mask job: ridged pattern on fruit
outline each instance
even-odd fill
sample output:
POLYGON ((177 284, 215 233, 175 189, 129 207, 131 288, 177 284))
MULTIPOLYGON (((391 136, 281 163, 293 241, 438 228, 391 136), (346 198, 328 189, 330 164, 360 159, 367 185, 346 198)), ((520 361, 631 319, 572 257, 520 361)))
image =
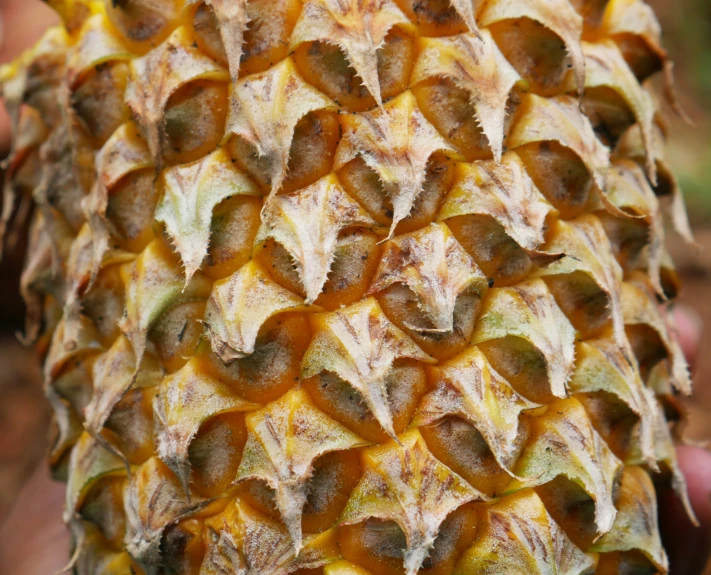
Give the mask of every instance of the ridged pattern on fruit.
POLYGON ((641 0, 309 0, 50 0, 65 22, 3 73, 4 92, 16 133, 8 168, 2 229, 34 199, 32 243, 21 285, 28 307, 27 338, 37 341, 57 428, 50 459, 55 474, 68 482, 66 518, 76 539, 76 574, 316 574, 331 575, 664 573, 668 566, 657 528, 654 480, 686 494, 671 440, 680 414, 673 395, 690 391, 689 375, 664 304, 676 292, 677 280, 664 249, 664 211, 681 234, 691 241, 678 186, 662 154, 664 125, 646 79, 663 69, 671 94, 670 69, 654 15, 641 0))

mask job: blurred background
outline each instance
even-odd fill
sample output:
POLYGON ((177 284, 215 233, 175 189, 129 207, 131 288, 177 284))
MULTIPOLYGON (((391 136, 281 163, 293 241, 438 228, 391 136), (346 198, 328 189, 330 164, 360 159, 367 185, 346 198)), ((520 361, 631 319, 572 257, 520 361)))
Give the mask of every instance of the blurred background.
MULTIPOLYGON (((698 254, 670 234, 670 248, 684 284, 680 300, 694 308, 706 326, 698 361, 694 368, 695 393, 692 399, 685 401, 689 411, 688 437, 697 440, 711 440, 711 353, 703 353, 711 347, 711 0, 647 0, 656 10, 664 30, 665 44, 675 61, 677 86, 682 105, 694 123, 690 126, 669 112, 670 127, 669 156, 683 187, 696 239, 703 249, 698 254)), ((23 327, 24 307, 18 293, 24 247, 22 238, 9 250, 0 266, 0 524, 22 484, 44 456, 47 444, 49 413, 42 391, 41 376, 33 351, 22 346, 15 336, 23 327)), ((0 63, 8 62, 33 43, 56 18, 51 10, 38 0, 0 0, 0 63)), ((9 126, 4 107, 0 105, 0 157, 4 157, 9 147, 9 126)), ((711 564, 706 573, 711 575, 711 564)))
POLYGON ((688 434, 690 438, 706 441, 711 439, 711 354, 704 352, 711 349, 711 0, 647 0, 655 9, 664 32, 664 43, 675 63, 676 86, 683 108, 694 122, 691 126, 669 112, 670 127, 668 146, 669 159, 681 183, 695 237, 701 248, 700 253, 690 249, 673 234, 669 234, 669 247, 683 283, 680 301, 694 308, 705 325, 704 335, 694 372, 694 397, 685 401, 690 412, 688 434))

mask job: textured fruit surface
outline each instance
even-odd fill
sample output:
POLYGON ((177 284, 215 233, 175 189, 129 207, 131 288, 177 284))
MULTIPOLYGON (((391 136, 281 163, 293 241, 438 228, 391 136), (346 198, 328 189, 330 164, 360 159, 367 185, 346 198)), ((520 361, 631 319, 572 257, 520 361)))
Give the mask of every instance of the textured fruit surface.
POLYGON ((21 287, 29 309, 26 338, 36 343, 57 425, 50 460, 55 477, 67 481, 66 515, 76 545, 71 567, 79 575, 288 575, 650 574, 668 572, 657 524, 655 486, 672 485, 686 502, 685 481, 677 466, 673 442, 681 416, 675 394, 690 392, 689 374, 666 309, 679 284, 664 247, 665 222, 692 242, 678 186, 663 156, 664 125, 652 77, 658 72, 674 105, 671 69, 654 15, 641 0, 49 0, 65 24, 48 32, 33 50, 2 70, 2 85, 16 132, 6 180, 2 231, 34 202, 31 243, 21 287))

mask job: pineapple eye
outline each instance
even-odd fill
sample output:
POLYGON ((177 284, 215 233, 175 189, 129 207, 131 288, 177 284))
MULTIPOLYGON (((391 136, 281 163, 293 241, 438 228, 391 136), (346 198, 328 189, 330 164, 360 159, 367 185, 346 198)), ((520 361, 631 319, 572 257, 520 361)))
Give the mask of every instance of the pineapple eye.
POLYGON ((642 82, 663 68, 665 62, 658 53, 651 49, 649 45, 641 37, 631 34, 622 33, 614 36, 616 42, 626 61, 639 81, 642 82))
MULTIPOLYGON (((403 575, 402 557, 407 548, 405 534, 394 521, 384 521, 373 518, 361 523, 341 526, 339 530, 339 546, 345 559, 365 568, 374 575, 403 575)), ((475 506, 466 504, 453 511, 442 524, 437 538, 422 566, 423 572, 450 573, 454 570, 458 556, 473 543, 477 530, 478 517, 475 506)))
POLYGON ((179 15, 181 0, 105 0, 106 12, 111 22, 116 28, 130 43, 137 52, 144 52, 161 42, 170 32, 171 25, 179 15))
MULTIPOLYGON (((434 220, 443 198, 451 186, 454 176, 454 162, 441 153, 434 153, 429 160, 422 190, 415 200, 408 216, 399 222, 396 228, 396 234, 404 233, 422 228, 434 220)), ((347 193, 359 202, 379 224, 390 226, 393 220, 394 210, 391 199, 377 173, 367 165, 361 157, 357 157, 344 165, 338 172, 339 179, 347 193)))
POLYGON ((364 522, 353 525, 342 526, 339 530, 339 542, 342 554, 348 560, 362 566, 375 575, 403 575, 402 558, 407 546, 405 535, 399 526, 393 521, 384 521, 376 519, 369 519, 364 522))
POLYGON ((283 313, 269 319, 262 326, 256 341, 255 350, 249 357, 236 360, 227 367, 212 353, 208 354, 207 360, 217 377, 229 382, 237 395, 249 401, 263 404, 277 399, 300 380, 300 361, 310 342, 311 330, 304 314, 292 313, 283 313))
POLYGON ((471 214, 447 219, 447 224, 456 238, 464 248, 474 259, 487 277, 492 279, 497 287, 515 284, 524 279, 533 270, 533 262, 527 253, 511 238, 507 235, 503 227, 492 216, 471 214))
POLYGON ((124 102, 124 92, 126 88, 128 73, 128 64, 121 62, 97 66, 85 76, 71 94, 71 104, 94 147, 100 148, 121 124, 129 120, 130 116, 128 108, 124 102))
POLYGON ((204 3, 200 3, 195 11, 193 18, 193 28, 195 39, 199 49, 211 58, 224 66, 228 65, 227 57, 220 34, 218 20, 211 6, 204 3))
MULTIPOLYGON (((348 383, 334 374, 326 372, 303 381, 303 385, 318 408, 331 417, 354 430, 365 439, 375 442, 384 441, 388 436, 379 424, 365 403, 363 396, 348 383)), ((424 368, 409 360, 398 360, 385 381, 389 407, 392 415, 395 432, 403 432, 413 417, 419 401, 426 391, 426 380, 424 368)))
POLYGON ((228 88, 224 83, 205 81, 194 81, 183 86, 173 94, 166 105, 165 114, 165 130, 162 140, 162 151, 165 161, 169 163, 186 163, 199 159, 215 149, 223 137, 227 112, 228 88))
POLYGON ((152 167, 130 173, 123 178, 110 190, 106 216, 114 228, 121 247, 135 253, 142 251, 154 237, 153 228, 154 223, 153 217, 158 200, 158 188, 154 185, 155 173, 152 167))
POLYGON ((39 150, 39 160, 43 165, 51 164, 53 168, 52 176, 39 183, 39 191, 50 206, 59 212, 66 223, 76 234, 82 227, 83 214, 81 207, 81 201, 87 191, 86 186, 91 186, 89 173, 92 171, 90 158, 94 151, 89 147, 85 147, 87 142, 81 129, 76 125, 55 129, 39 150), (76 144, 73 150, 70 139, 76 144))
POLYGON ((668 353, 660 336, 652 327, 646 324, 632 325, 626 326, 625 330, 634 354, 638 362, 642 378, 646 380, 655 366, 667 357, 668 353))
POLYGON ((92 389, 91 375, 92 356, 78 359, 69 363, 56 378, 54 387, 56 391, 61 397, 65 398, 77 413, 81 414, 89 403, 91 399, 92 389))
POLYGON ((581 547, 589 547, 595 539, 595 510, 594 501, 579 485, 565 477, 560 476, 536 489, 536 492, 543 502, 547 510, 575 544, 581 547))
POLYGON ((498 46, 506 58, 528 84, 531 91, 546 96, 564 92, 571 88, 575 89, 572 66, 565 44, 559 36, 541 24, 528 18, 509 19, 494 23, 488 27, 498 46))
POLYGON ((150 459, 154 449, 153 430, 153 416, 152 401, 155 394, 155 388, 148 387, 131 390, 118 402, 102 430, 102 436, 120 452, 124 454, 127 460, 135 465, 150 459))
POLYGON ((191 471, 191 483, 196 490, 204 496, 211 497, 218 496, 229 488, 237 474, 242 452, 247 436, 243 413, 224 413, 213 417, 201 425, 188 450, 188 455, 191 471))
POLYGON ((594 29, 598 28, 601 22, 607 5, 610 0, 571 0, 571 4, 575 7, 576 11, 583 16, 586 29, 594 29))
POLYGON ((581 160, 574 152, 562 146, 556 142, 544 142, 530 143, 515 149, 523 161, 527 172, 543 195, 560 211, 562 219, 572 219, 584 211, 590 197, 593 186, 593 179, 581 160))
POLYGON ((623 460, 634 456, 632 452, 635 435, 640 423, 639 416, 632 411, 626 404, 613 395, 605 392, 596 392, 594 393, 576 393, 575 396, 585 408, 594 428, 604 439, 615 455, 623 460))
POLYGON ((227 199, 218 204, 213 211, 210 234, 210 242, 208 248, 208 254, 203 266, 204 273, 215 280, 224 278, 232 274, 249 261, 251 256, 254 242, 260 223, 260 212, 262 205, 258 198, 238 196, 227 199))
POLYGON ((81 299, 82 313, 91 319, 103 343, 108 347, 119 337, 120 333, 118 322, 123 312, 125 294, 123 284, 120 278, 120 265, 114 265, 103 268, 102 273, 98 276, 92 289, 83 295, 81 299))
POLYGON ((420 34, 427 37, 449 36, 469 32, 466 25, 449 0, 436 0, 429 2, 422 2, 418 0, 398 0, 397 4, 412 22, 417 24, 420 34))
POLYGON ((467 91, 455 85, 450 79, 437 77, 421 82, 411 89, 423 114, 451 144, 464 155, 467 161, 485 160, 492 157, 489 143, 480 126, 474 108, 471 103, 471 96, 467 91))
POLYGON ((588 274, 580 272, 559 276, 549 276, 545 280, 557 303, 579 333, 581 338, 586 339, 600 335, 603 330, 610 325, 609 298, 588 274))
POLYGON ((165 557, 163 568, 165 573, 195 573, 199 570, 204 554, 203 529, 203 521, 199 519, 189 518, 168 527, 165 531, 161 544, 162 557, 165 557))
POLYGON ((481 305, 481 298, 475 294, 464 292, 458 296, 455 305, 453 317, 453 328, 451 332, 424 331, 416 329, 427 321, 420 308, 420 302, 412 290, 401 284, 396 284, 387 288, 378 294, 378 300, 385 313, 398 327, 404 331, 427 353, 441 360, 447 359, 463 351, 470 342, 471 338, 481 305))
MULTIPOLYGON (((335 248, 334 260, 330 268, 327 279, 315 304, 329 309, 337 309, 342 305, 356 302, 364 296, 378 264, 379 249, 378 245, 379 237, 372 233, 357 229, 352 229, 341 232, 335 248)), ((305 297, 306 293, 293 258, 281 244, 269 238, 258 246, 256 256, 277 282, 291 291, 305 297)))
POLYGON ((531 344, 521 338, 513 336, 509 336, 500 339, 483 342, 478 345, 496 371, 502 375, 511 385, 515 390, 527 399, 539 403, 544 403, 552 401, 554 397, 550 390, 550 384, 546 368, 546 362, 542 353, 531 344))
POLYGON ((91 487, 84 498, 79 511, 82 518, 97 527, 108 543, 117 548, 121 548, 126 529, 126 519, 123 510, 124 501, 123 492, 125 485, 125 477, 109 477, 91 487))
POLYGON ((321 457, 314 462, 314 471, 307 484, 308 497, 304 507, 302 521, 304 532, 313 533, 324 531, 336 523, 348 500, 350 493, 356 486, 361 476, 360 458, 357 450, 349 450, 329 453, 321 457))
MULTIPOLYGON (((309 186, 330 173, 340 134, 337 112, 324 110, 317 110, 306 115, 297 122, 290 147, 287 174, 280 190, 283 193, 290 193, 309 186)), ((264 189, 268 190, 271 185, 269 174, 270 158, 260 157, 253 145, 239 136, 234 136, 228 141, 227 148, 239 167, 264 189)))
POLYGON ((607 87, 593 87, 586 89, 583 99, 582 106, 598 136, 607 146, 613 147, 621 135, 630 127, 635 124, 635 117, 629 106, 617 92, 607 87))
POLYGON ((388 198, 385 189, 376 172, 366 165, 365 161, 361 158, 357 157, 343 166, 338 173, 339 178, 345 190, 364 207, 377 222, 384 225, 390 224, 392 220, 393 210, 391 203, 388 198))
POLYGON ((237 492, 240 498, 246 502, 252 508, 264 515, 274 520, 280 520, 280 515, 275 502, 275 490, 270 487, 266 482, 255 479, 247 479, 238 483, 236 487, 237 492))
POLYGON ((199 321, 204 316, 205 300, 182 302, 163 313, 149 333, 149 338, 155 345, 157 354, 161 359, 168 371, 174 371, 180 368, 195 351, 202 335, 203 329, 199 321))
POLYGON ((364 296, 378 265, 380 250, 378 245, 379 237, 372 233, 361 230, 351 230, 342 234, 336 247, 335 258, 321 294, 314 303, 327 309, 334 310, 339 308, 341 304, 348 305, 357 301, 364 296))
POLYGON ((288 172, 282 188, 284 194, 307 187, 330 173, 333 165, 333 160, 340 135, 340 129, 336 111, 318 110, 305 115, 296 125, 289 155, 288 172))
POLYGON ((43 123, 48 127, 56 125, 60 122, 61 114, 60 101, 58 89, 60 85, 62 65, 59 51, 54 54, 45 54, 30 65, 27 71, 28 77, 23 96, 23 103, 29 106, 38 112, 43 123))
MULTIPOLYGON (((298 45, 294 54, 294 60, 300 72, 306 81, 320 90, 348 111, 363 111, 375 107, 376 102, 357 74, 354 68, 350 66, 347 56, 338 46, 324 42, 317 41, 298 45)), ((387 100, 407 89, 414 60, 415 50, 415 43, 412 38, 397 28, 393 28, 385 38, 383 46, 377 52, 377 67, 382 99, 387 100)))
MULTIPOLYGON (((248 24, 243 36, 242 53, 238 75, 241 77, 268 70, 271 66, 289 56, 289 41, 295 23, 302 9, 301 0, 281 0, 277 3, 272 0, 250 0, 245 7, 248 24)), ((216 11, 208 2, 198 2, 192 17, 192 27, 196 43, 201 51, 224 66, 228 66, 228 57, 224 47, 219 21, 216 11)))
MULTIPOLYGON (((509 481, 509 476, 496 460, 484 438, 473 425, 457 417, 450 417, 420 428, 421 433, 433 455, 463 477, 474 487, 483 493, 494 496, 498 493, 504 491, 509 481)), ((521 421, 518 445, 518 450, 523 449, 525 442, 525 420, 521 421)))
POLYGON ((263 264, 265 268, 269 270, 271 275, 277 282, 291 291, 303 297, 306 295, 293 258, 283 245, 270 238, 259 245, 256 256, 263 264))

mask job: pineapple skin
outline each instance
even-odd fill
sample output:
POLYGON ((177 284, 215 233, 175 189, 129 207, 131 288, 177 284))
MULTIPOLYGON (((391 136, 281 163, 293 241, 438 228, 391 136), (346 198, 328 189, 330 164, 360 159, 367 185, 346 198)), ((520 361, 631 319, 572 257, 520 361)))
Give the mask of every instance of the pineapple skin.
POLYGON ((664 214, 683 237, 693 242, 676 180, 663 157, 664 124, 650 78, 660 71, 672 105, 671 68, 653 12, 640 0, 49 0, 64 22, 0 74, 16 137, 8 163, 1 231, 35 203, 22 290, 28 309, 26 335, 43 359, 46 390, 57 425, 49 460, 55 477, 68 483, 65 519, 74 536, 73 571, 79 575, 177 574, 206 575, 410 575, 667 573, 668 565, 658 532, 655 487, 671 484, 690 510, 672 442, 681 415, 674 396, 691 392, 689 374, 666 309, 679 284, 664 247, 664 214))

